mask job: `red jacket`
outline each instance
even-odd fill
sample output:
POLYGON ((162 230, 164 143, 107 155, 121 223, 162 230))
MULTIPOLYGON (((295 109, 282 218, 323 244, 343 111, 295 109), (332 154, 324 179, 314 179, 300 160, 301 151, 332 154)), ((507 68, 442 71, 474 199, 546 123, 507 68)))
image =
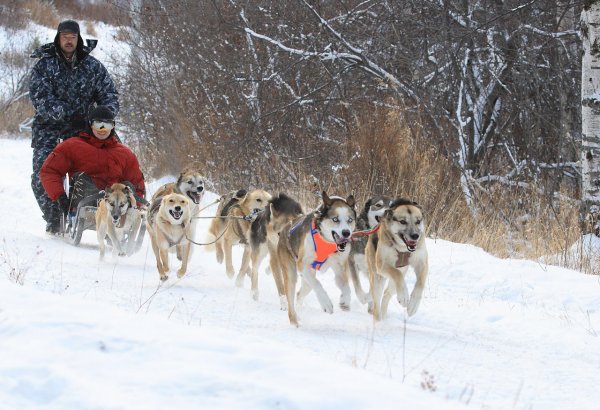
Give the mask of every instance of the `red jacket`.
POLYGON ((55 201, 64 192, 63 179, 67 173, 71 176, 78 172, 84 172, 90 177, 99 189, 104 189, 117 182, 130 181, 134 186, 138 197, 143 198, 145 193, 144 179, 137 158, 127 146, 117 141, 113 132, 106 140, 101 140, 93 136, 87 131, 82 131, 76 136, 66 140, 55 147, 45 161, 41 169, 40 176, 43 187, 50 198, 55 201))

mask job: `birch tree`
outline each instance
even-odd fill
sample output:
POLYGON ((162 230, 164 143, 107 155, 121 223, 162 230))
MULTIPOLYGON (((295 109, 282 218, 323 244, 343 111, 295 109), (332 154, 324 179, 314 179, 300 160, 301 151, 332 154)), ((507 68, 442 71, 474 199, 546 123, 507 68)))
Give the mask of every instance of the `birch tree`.
POLYGON ((581 99, 582 121, 582 152, 581 156, 582 172, 582 210, 586 223, 584 227, 584 233, 593 232, 598 236, 600 232, 599 217, 600 211, 600 68, 600 1, 590 1, 585 2, 582 18, 581 31, 584 50, 582 64, 581 99))

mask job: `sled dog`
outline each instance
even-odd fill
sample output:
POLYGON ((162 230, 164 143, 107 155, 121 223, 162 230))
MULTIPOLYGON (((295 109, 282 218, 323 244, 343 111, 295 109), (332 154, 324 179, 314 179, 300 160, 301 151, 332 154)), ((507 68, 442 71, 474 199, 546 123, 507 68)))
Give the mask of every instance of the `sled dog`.
POLYGON ((99 245, 100 255, 100 259, 103 259, 105 254, 105 239, 107 235, 112 243, 113 257, 117 255, 122 256, 132 253, 136 242, 132 240, 125 242, 129 235, 133 235, 138 231, 141 224, 141 214, 137 206, 133 192, 130 187, 120 183, 116 183, 106 189, 104 198, 100 201, 95 214, 97 237, 99 245))
POLYGON ((331 267, 334 271, 336 284, 341 289, 340 306, 344 309, 349 308, 350 298, 350 289, 347 276, 347 263, 351 238, 355 227, 356 213, 354 209, 355 201, 352 195, 345 199, 338 197, 329 197, 327 193, 322 191, 322 203, 315 212, 299 218, 286 225, 281 234, 278 242, 277 251, 282 272, 284 278, 289 320, 292 325, 298 326, 298 320, 295 303, 297 275, 299 270, 302 277, 302 285, 298 293, 298 303, 301 304, 304 297, 309 293, 311 289, 315 291, 318 300, 323 310, 327 313, 333 313, 333 305, 317 276, 317 271, 324 271, 331 267))
MULTIPOLYGON (((167 183, 160 187, 152 196, 152 201, 172 193, 177 193, 186 196, 190 202, 191 222, 189 239, 194 239, 196 233, 197 217, 200 212, 200 204, 203 198, 205 191, 205 179, 198 170, 191 168, 185 168, 180 174, 176 182, 167 183)), ((177 255, 178 259, 182 260, 182 256, 178 251, 177 255)))
POLYGON ((183 277, 187 269, 190 247, 189 239, 191 234, 191 214, 189 200, 183 195, 175 193, 171 193, 153 200, 149 208, 146 223, 146 227, 151 239, 152 248, 156 258, 158 272, 162 281, 168 280, 167 273, 169 269, 168 253, 169 249, 175 246, 178 250, 182 263, 180 269, 176 272, 179 278, 183 277))
MULTIPOLYGON (((365 256, 365 250, 369 237, 367 233, 360 235, 353 235, 353 240, 348 263, 350 278, 353 284, 357 298, 362 304, 369 303, 369 312, 372 308, 372 305, 370 292, 365 292, 362 287, 359 275, 361 271, 368 279, 368 269, 365 256)), ((390 197, 378 195, 368 199, 365 204, 360 214, 358 215, 356 223, 356 231, 370 232, 379 225, 377 218, 383 215, 386 209, 388 209, 392 201, 390 197)))
POLYGON ((259 212, 263 211, 271 197, 269 193, 259 188, 251 191, 241 190, 223 195, 220 199, 216 215, 209 227, 209 236, 215 243, 217 262, 222 263, 225 258, 226 272, 228 277, 233 278, 235 273, 232 261, 232 247, 236 244, 244 244, 244 251, 242 259, 242 264, 235 283, 242 286, 244 275, 248 274, 249 266, 248 231, 252 222, 259 212))
POLYGON ((391 297, 396 294, 400 305, 406 307, 409 316, 414 315, 418 309, 422 296, 428 271, 428 255, 425 242, 425 226, 422 211, 417 203, 403 198, 399 198, 393 201, 389 208, 379 220, 380 224, 379 230, 371 236, 366 248, 366 255, 369 272, 370 287, 373 303, 373 315, 375 320, 380 320, 384 318, 387 312, 388 304, 391 297), (416 282, 410 297, 405 282, 405 276, 409 266, 413 268, 416 275, 416 282), (383 293, 384 286, 389 279, 388 286, 383 293))
POLYGON ((284 283, 277 257, 277 243, 279 239, 279 234, 288 223, 302 215, 303 211, 301 205, 293 199, 281 192, 278 196, 274 197, 269 200, 264 212, 258 214, 256 218, 251 224, 249 234, 251 269, 251 289, 254 300, 258 300, 259 293, 258 288, 258 270, 267 252, 269 255, 270 270, 276 285, 280 297, 281 307, 284 311, 287 307, 285 296, 284 283))

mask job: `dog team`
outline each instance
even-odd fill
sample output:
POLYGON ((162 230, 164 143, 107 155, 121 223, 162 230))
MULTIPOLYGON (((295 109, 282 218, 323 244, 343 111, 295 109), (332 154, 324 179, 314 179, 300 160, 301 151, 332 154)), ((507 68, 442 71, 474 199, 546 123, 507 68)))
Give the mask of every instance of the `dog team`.
MULTIPOLYGON (((415 202, 402 198, 394 199, 384 196, 375 196, 367 200, 359 214, 356 210, 356 203, 353 195, 343 198, 322 192, 321 203, 314 211, 304 212, 300 204, 284 193, 274 196, 260 189, 231 192, 220 197, 215 217, 211 221, 206 242, 207 250, 214 250, 219 264, 224 262, 227 277, 234 278, 236 271, 233 265, 232 250, 235 245, 243 245, 243 256, 235 281, 237 286, 243 286, 245 277, 250 275, 252 297, 257 301, 259 296, 258 283, 259 269, 265 257, 269 255, 269 268, 279 295, 282 310, 287 310, 290 323, 298 327, 296 308, 312 290, 325 313, 333 313, 333 304, 319 278, 319 273, 331 269, 341 293, 339 305, 342 310, 350 310, 351 282, 358 300, 367 306, 376 321, 386 317, 389 301, 395 295, 410 317, 417 312, 423 293, 428 270, 428 256, 425 241, 425 225, 421 207, 415 202), (414 288, 409 292, 404 278, 410 266, 417 277, 414 288), (368 275, 370 291, 362 289, 360 273, 368 275), (302 281, 297 291, 298 275, 302 281)), ((205 192, 204 178, 196 170, 184 170, 177 181, 163 185, 154 193, 148 207, 142 211, 138 210, 130 188, 122 184, 115 184, 106 190, 105 198, 100 202, 96 215, 97 231, 101 259, 105 251, 105 236, 109 237, 113 245, 113 255, 127 253, 119 247, 123 233, 142 222, 141 212, 145 212, 145 220, 161 281, 167 280, 169 269, 169 250, 174 249, 181 265, 177 272, 179 279, 185 275, 192 251, 201 201, 205 192)))

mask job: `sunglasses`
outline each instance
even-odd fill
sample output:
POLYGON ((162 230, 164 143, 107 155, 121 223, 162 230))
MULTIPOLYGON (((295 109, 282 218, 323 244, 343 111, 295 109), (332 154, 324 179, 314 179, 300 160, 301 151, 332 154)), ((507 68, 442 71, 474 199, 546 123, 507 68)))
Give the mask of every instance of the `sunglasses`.
POLYGON ((115 125, 114 122, 110 121, 100 121, 96 120, 92 122, 92 127, 99 130, 102 129, 112 130, 113 129, 115 125))

